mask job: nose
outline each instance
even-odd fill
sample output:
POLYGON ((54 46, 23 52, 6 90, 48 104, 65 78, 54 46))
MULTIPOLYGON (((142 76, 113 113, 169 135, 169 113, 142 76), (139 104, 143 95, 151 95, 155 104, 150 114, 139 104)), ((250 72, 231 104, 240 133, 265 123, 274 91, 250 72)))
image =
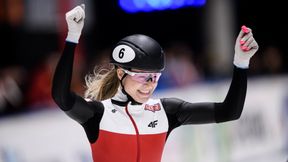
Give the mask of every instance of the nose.
POLYGON ((150 77, 147 79, 146 78, 146 82, 150 82, 149 81, 153 82, 153 80, 152 76, 148 76, 150 77))
POLYGON ((149 78, 149 80, 148 78, 144 84, 143 84, 145 87, 149 87, 150 90, 150 88, 153 89, 153 87, 154 87, 156 82, 151 78, 149 78))

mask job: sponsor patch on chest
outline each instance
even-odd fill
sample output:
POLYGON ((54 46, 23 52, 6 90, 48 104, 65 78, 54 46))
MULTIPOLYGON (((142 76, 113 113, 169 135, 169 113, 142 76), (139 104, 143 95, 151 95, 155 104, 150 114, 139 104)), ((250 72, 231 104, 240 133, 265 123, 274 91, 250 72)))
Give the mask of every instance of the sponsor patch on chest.
POLYGON ((144 108, 144 110, 152 111, 153 112, 162 110, 161 109, 161 107, 159 103, 151 105, 146 104, 144 108))

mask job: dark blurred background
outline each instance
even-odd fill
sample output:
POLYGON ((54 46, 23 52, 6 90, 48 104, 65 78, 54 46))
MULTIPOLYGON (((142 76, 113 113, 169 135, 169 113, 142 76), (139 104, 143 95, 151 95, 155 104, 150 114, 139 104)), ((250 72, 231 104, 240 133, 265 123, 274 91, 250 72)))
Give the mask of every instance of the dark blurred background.
POLYGON ((0 37, 1 41, 0 50, 1 57, 0 62, 0 162, 88 162, 92 161, 89 144, 81 126, 61 111, 51 98, 51 88, 54 71, 63 50, 67 33, 67 26, 64 14, 79 4, 85 3, 86 18, 82 36, 76 50, 73 73, 72 90, 82 96, 85 91, 85 75, 92 73, 95 66, 103 66, 108 64, 112 47, 122 38, 128 35, 138 33, 146 34, 157 40, 162 46, 166 54, 166 67, 161 76, 154 97, 177 97, 189 102, 210 101, 221 101, 226 96, 232 76, 235 40, 243 24, 252 29, 255 38, 259 45, 259 49, 250 62, 248 73, 248 86, 244 109, 240 119, 232 122, 217 124, 182 126, 169 136, 162 161, 169 162, 182 162, 187 161, 204 162, 283 162, 288 160, 288 86, 288 57, 287 53, 288 31, 286 2, 281 0, 267 1, 232 0, 126 0, 126 2, 134 2, 140 5, 146 2, 154 5, 158 3, 169 3, 178 4, 199 2, 203 5, 181 7, 172 9, 130 13, 121 9, 118 3, 122 0, 0 0, 0 37))
POLYGON ((88 73, 93 71, 94 66, 107 62, 112 46, 125 36, 136 33, 146 34, 156 39, 162 46, 167 55, 167 63, 166 70, 162 76, 157 90, 186 86, 198 82, 203 82, 217 79, 230 78, 233 67, 234 43, 242 25, 249 27, 253 30, 254 36, 260 47, 259 51, 252 59, 249 71, 249 77, 281 75, 287 74, 287 50, 286 45, 288 35, 284 1, 276 0, 272 1, 224 0, 207 0, 203 6, 194 6, 175 9, 147 12, 128 13, 121 9, 117 0, 91 1, 64 0, 60 1, 54 0, 0 0, 0 22, 1 42, 0 90, 0 114, 9 114, 13 112, 17 112, 24 107, 40 107, 38 105, 55 106, 50 96, 51 81, 55 67, 63 48, 67 31, 65 13, 81 3, 86 3, 86 15, 84 31, 77 49, 74 70, 73 89, 81 95, 84 91, 84 76, 88 73))

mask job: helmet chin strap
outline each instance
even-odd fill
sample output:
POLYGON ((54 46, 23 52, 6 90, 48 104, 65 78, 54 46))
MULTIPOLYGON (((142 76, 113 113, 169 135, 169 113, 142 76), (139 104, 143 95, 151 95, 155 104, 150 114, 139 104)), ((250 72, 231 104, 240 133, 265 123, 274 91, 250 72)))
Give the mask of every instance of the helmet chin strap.
POLYGON ((131 101, 131 104, 134 105, 139 105, 143 104, 136 101, 125 91, 125 86, 124 88, 123 82, 124 78, 128 75, 125 73, 121 79, 120 82, 120 86, 121 84, 123 94, 125 94, 127 96, 128 100, 127 102, 131 101))

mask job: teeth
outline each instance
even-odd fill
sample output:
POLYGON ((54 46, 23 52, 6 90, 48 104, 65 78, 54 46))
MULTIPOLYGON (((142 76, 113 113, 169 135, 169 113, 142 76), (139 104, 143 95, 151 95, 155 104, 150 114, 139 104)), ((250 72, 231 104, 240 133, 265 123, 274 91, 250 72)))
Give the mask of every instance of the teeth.
POLYGON ((141 91, 139 92, 148 94, 150 92, 148 91, 141 91))

